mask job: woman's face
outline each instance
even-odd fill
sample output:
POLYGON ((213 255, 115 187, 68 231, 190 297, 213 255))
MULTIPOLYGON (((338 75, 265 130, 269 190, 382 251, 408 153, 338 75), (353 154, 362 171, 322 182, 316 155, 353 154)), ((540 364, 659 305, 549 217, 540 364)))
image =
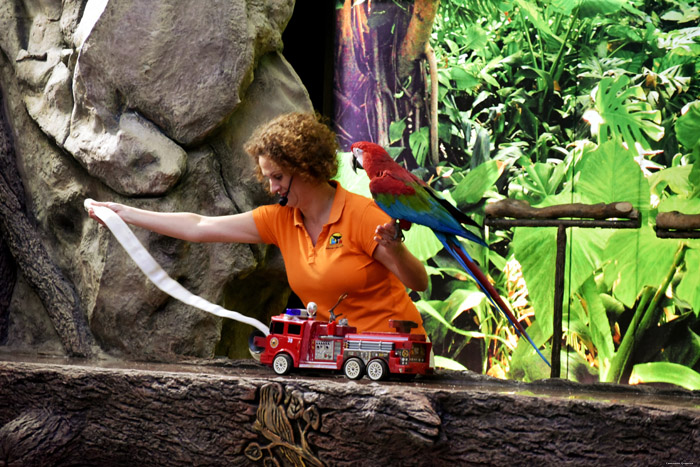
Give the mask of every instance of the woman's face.
POLYGON ((279 196, 288 195, 289 193, 289 187, 291 179, 289 174, 285 172, 276 164, 268 158, 263 156, 259 156, 258 161, 263 176, 268 180, 270 192, 279 196))

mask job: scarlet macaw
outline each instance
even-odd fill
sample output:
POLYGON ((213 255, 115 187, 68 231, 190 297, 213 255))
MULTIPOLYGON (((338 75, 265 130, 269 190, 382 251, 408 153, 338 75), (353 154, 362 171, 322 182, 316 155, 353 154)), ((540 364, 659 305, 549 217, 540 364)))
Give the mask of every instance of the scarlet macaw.
POLYGON ((481 271, 457 238, 462 237, 486 247, 487 245, 481 238, 465 228, 463 224, 478 226, 475 222, 451 204, 423 181, 394 161, 382 147, 374 143, 361 141, 351 145, 354 160, 366 171, 370 181, 370 191, 377 205, 397 222, 397 229, 405 228, 413 223, 429 227, 447 250, 472 277, 496 308, 502 312, 520 335, 525 337, 544 361, 551 366, 492 285, 481 271))

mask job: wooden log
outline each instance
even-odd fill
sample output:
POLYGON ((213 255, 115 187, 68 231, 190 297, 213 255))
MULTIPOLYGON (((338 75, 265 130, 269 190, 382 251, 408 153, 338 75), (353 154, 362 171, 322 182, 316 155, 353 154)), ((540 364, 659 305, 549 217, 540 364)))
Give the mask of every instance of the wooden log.
POLYGON ((656 225, 657 229, 672 230, 679 230, 684 231, 700 229, 700 214, 684 214, 677 211, 672 211, 670 212, 663 212, 658 214, 656 218, 656 225))
POLYGON ((485 208, 486 217, 499 218, 534 219, 556 219, 567 218, 590 219, 633 218, 636 212, 630 202, 620 202, 608 204, 602 203, 591 205, 577 203, 557 205, 540 208, 534 208, 526 201, 510 199, 505 199, 494 203, 488 204, 485 208))
POLYGON ((700 393, 611 385, 583 385, 557 380, 527 384, 493 379, 467 373, 442 372, 414 383, 356 381, 310 374, 277 377, 270 369, 243 360, 222 365, 171 365, 141 364, 129 369, 117 364, 94 367, 85 363, 4 361, 0 361, 0 458, 8 465, 371 465, 663 465, 669 463, 696 462, 700 457, 700 393))

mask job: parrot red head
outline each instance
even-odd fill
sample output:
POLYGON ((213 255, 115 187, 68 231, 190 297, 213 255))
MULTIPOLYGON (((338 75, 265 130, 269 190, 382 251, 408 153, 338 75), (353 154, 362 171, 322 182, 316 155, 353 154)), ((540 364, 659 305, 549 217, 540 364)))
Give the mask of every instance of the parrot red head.
POLYGON ((353 154, 353 169, 364 168, 371 177, 371 167, 379 162, 393 161, 385 149, 381 146, 372 142, 360 141, 361 142, 356 142, 351 145, 351 150, 353 154))

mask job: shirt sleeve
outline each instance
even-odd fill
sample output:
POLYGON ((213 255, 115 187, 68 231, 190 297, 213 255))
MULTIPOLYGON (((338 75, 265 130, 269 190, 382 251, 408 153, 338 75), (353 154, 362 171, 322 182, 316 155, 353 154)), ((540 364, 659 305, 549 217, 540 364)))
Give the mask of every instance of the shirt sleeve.
POLYGON ((278 245, 277 237, 275 233, 275 219, 276 215, 275 211, 276 205, 265 205, 254 209, 252 212, 253 218, 260 236, 264 243, 278 245))
POLYGON ((374 238, 375 233, 377 226, 382 225, 391 221, 391 217, 382 211, 373 201, 366 206, 359 228, 360 229, 359 242, 364 252, 371 257, 378 245, 374 238))

